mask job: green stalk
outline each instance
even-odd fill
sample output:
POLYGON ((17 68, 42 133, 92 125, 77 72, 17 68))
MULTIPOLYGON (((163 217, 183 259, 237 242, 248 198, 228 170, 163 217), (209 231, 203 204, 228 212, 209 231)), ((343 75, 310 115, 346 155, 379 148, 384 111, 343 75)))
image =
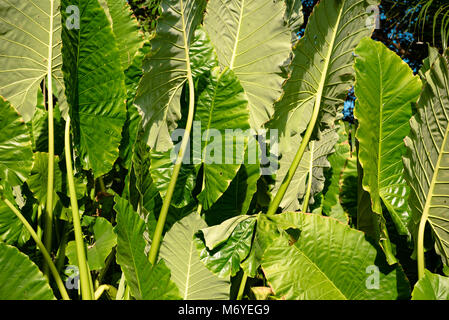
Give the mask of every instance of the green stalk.
MULTIPOLYGON (((158 254, 161 242, 163 230, 167 216, 171 201, 186 149, 188 144, 193 122, 194 114, 195 95, 194 84, 190 65, 190 61, 187 38, 184 30, 184 44, 186 58, 187 76, 189 88, 189 105, 188 116, 185 130, 174 167, 173 172, 163 203, 153 238, 149 254, 149 260, 152 265, 154 265, 158 254)), ((185 20, 181 9, 183 28, 186 31, 185 20)))
MULTIPOLYGON (((312 184, 313 178, 313 159, 311 159, 311 162, 309 168, 308 177, 308 181, 307 188, 303 201, 303 205, 302 212, 305 213, 307 212, 309 200, 310 198, 312 184)), ((312 154, 313 154, 314 142, 311 143, 312 154)))
MULTIPOLYGON (((48 161, 48 172, 47 195, 45 223, 44 242, 45 246, 50 253, 51 251, 52 235, 53 213, 54 171, 54 119, 53 108, 52 73, 53 51, 53 18, 50 19, 49 34, 48 59, 47 70, 47 79, 48 83, 47 87, 48 93, 47 97, 48 103, 48 154, 49 152, 48 161)), ((50 12, 54 12, 54 1, 50 0, 50 12)), ((48 266, 44 264, 44 273, 48 276, 48 266)))
POLYGON ((49 254, 44 245, 32 227, 26 219, 14 205, 7 199, 2 198, 6 205, 12 210, 22 223, 30 234, 33 239, 37 245, 40 249, 47 265, 54 278, 62 298, 65 300, 70 300, 64 285, 61 278, 49 254))
POLYGON ((124 273, 122 271, 122 273, 119 284, 116 295, 115 299, 118 300, 122 300, 124 299, 125 291, 126 281, 124 273))
POLYGON ((42 240, 42 236, 43 232, 41 224, 42 216, 42 208, 41 204, 38 205, 37 222, 37 234, 40 240, 41 238, 42 240))
POLYGON ((291 165, 275 197, 270 204, 266 215, 274 215, 280 204, 289 186, 298 167, 308 144, 317 121, 320 108, 320 104, 316 103, 314 107, 313 114, 297 152, 291 165))
POLYGON ((237 300, 242 300, 243 295, 247 280, 248 276, 246 272, 245 271, 242 277, 238 293, 237 298, 237 300))
POLYGON ((418 279, 422 279, 424 277, 425 269, 425 264, 424 243, 424 236, 425 226, 427 221, 427 217, 423 214, 421 218, 418 231, 417 252, 418 277, 418 279))
POLYGON ((76 194, 75 187, 72 165, 70 142, 70 117, 68 117, 66 122, 65 135, 65 150, 67 173, 67 177, 69 188, 73 222, 74 228, 76 247, 80 273, 80 284, 82 299, 85 300, 92 300, 93 298, 91 283, 90 275, 87 263, 84 245, 84 241, 81 226, 79 211, 76 194))

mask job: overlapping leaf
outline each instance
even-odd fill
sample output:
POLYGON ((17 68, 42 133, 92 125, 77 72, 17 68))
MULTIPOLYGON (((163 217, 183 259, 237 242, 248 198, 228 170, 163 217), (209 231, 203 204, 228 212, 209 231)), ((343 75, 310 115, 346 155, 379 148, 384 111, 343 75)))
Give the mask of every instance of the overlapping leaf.
POLYGON ((211 242, 207 240, 209 233, 204 234, 205 229, 200 231, 202 232, 195 237, 196 247, 200 254, 200 259, 206 266, 210 270, 222 278, 228 277, 229 275, 234 276, 240 268, 240 263, 249 255, 253 233, 256 221, 253 217, 247 216, 240 216, 232 219, 231 228, 227 220, 221 225, 214 227, 213 233, 217 232, 222 235, 219 240, 211 242), (205 242, 201 238, 203 235, 205 242), (224 229, 220 232, 218 229, 224 229))
POLYGON ((30 134, 22 118, 12 106, 9 102, 5 100, 0 95, 0 184, 7 182, 13 186, 21 184, 28 176, 31 170, 33 162, 33 155, 31 147, 31 139, 30 134))
POLYGON ((39 269, 29 258, 29 257, 22 253, 16 248, 0 242, 0 300, 54 300, 55 297, 46 278, 39 269))
MULTIPOLYGON (((306 193, 308 181, 312 178, 311 185, 310 200, 313 204, 313 196, 323 190, 325 177, 324 179, 323 169, 330 167, 327 157, 334 151, 334 146, 338 139, 338 134, 336 134, 335 129, 329 129, 324 132, 320 140, 309 142, 309 146, 303 157, 282 201, 280 205, 284 211, 296 211, 301 207, 298 199, 302 199, 306 193)), ((276 182, 273 193, 276 193, 282 183, 285 176, 296 154, 296 150, 291 149, 290 152, 284 152, 280 161, 280 167, 276 177, 276 182)), ((298 135, 293 140, 299 145, 302 138, 298 135)))
POLYGON ((305 130, 310 120, 315 107, 320 107, 320 114, 318 122, 321 128, 332 127, 336 117, 338 106, 342 105, 354 78, 353 65, 354 49, 363 37, 371 35, 372 29, 367 23, 369 19, 368 6, 379 4, 374 0, 344 0, 340 1, 328 0, 323 0, 316 5, 308 21, 304 35, 294 49, 294 58, 291 65, 292 72, 290 77, 284 86, 284 94, 281 100, 275 104, 275 113, 269 124, 270 128, 278 129, 281 142, 281 153, 289 150, 290 137, 305 130))
POLYGON ((239 81, 231 70, 226 68, 222 72, 218 66, 212 70, 207 83, 199 95, 197 104, 193 134, 193 163, 203 165, 204 181, 204 188, 197 197, 202 204, 205 210, 209 209, 227 189, 237 173, 244 159, 242 155, 245 149, 248 137, 249 123, 249 114, 247 97, 239 81), (231 128, 235 134, 228 133, 232 123, 231 128), (197 137, 194 132, 198 132, 197 137))
POLYGON ((84 0, 69 1, 63 0, 61 9, 64 24, 70 17, 66 12, 66 8, 70 5, 76 5, 80 11, 80 29, 63 28, 62 38, 64 42, 62 51, 64 63, 63 67, 67 98, 70 108, 70 115, 73 126, 74 139, 75 145, 84 169, 92 169, 96 177, 108 172, 118 156, 122 130, 126 116, 126 98, 125 77, 121 66, 120 53, 110 23, 98 1, 84 0))
POLYGON ((139 300, 160 300, 179 299, 179 291, 175 284, 170 280, 170 271, 166 266, 162 259, 156 265, 152 266, 145 254, 145 246, 144 233, 146 230, 144 221, 132 208, 128 201, 117 196, 115 208, 117 212, 117 262, 121 267, 125 275, 127 283, 130 287, 132 295, 139 300))
POLYGON ((412 218, 410 224, 410 230, 416 240, 418 226, 421 220, 428 221, 435 237, 437 249, 446 265, 449 265, 449 225, 448 221, 449 213, 449 113, 449 72, 448 63, 445 57, 439 56, 431 68, 425 75, 425 84, 417 105, 417 112, 410 122, 411 130, 410 134, 405 140, 408 151, 404 161, 407 182, 411 188, 409 201, 412 211, 412 218))
POLYGON ((64 86, 61 68, 62 63, 61 52, 61 21, 59 9, 60 0, 41 0, 37 1, 5 0, 0 5, 0 19, 2 27, 0 38, 0 94, 10 101, 27 122, 32 118, 36 104, 36 93, 40 84, 50 69, 57 89, 57 95, 60 101, 64 101, 64 86))
MULTIPOLYGON (((233 70, 240 81, 248 96, 250 113, 251 127, 256 130, 262 127, 265 122, 269 120, 273 113, 272 105, 280 96, 282 92, 281 87, 284 80, 281 75, 281 67, 283 63, 289 56, 291 49, 291 33, 288 25, 284 23, 284 16, 286 7, 283 1, 261 0, 227 0, 223 1, 213 0, 208 2, 204 25, 217 51, 218 58, 221 66, 233 70)), ((295 15, 291 10, 290 14, 295 15)))
POLYGON ((270 285, 277 296, 287 299, 316 300, 325 299, 339 300, 376 299, 388 299, 407 298, 409 294, 409 287, 402 270, 397 267, 382 267, 382 254, 365 239, 363 233, 350 228, 333 219, 314 214, 287 213, 278 216, 278 225, 284 225, 284 230, 294 228, 299 230, 297 239, 293 236, 281 236, 271 245, 266 250, 263 257, 262 268, 270 285))
POLYGON ((194 235, 199 229, 207 227, 206 223, 201 218, 197 212, 194 212, 174 225, 164 237, 160 251, 160 256, 171 270, 172 279, 178 287, 181 295, 184 300, 224 300, 229 299, 230 287, 229 277, 226 279, 220 279, 205 267, 200 260, 199 254, 196 248, 194 239, 194 235))
POLYGON ((412 300, 449 300, 449 278, 436 274, 434 274, 427 270, 425 270, 424 277, 417 282, 412 293, 412 300))
POLYGON ((412 71, 400 58, 381 43, 365 38, 360 43, 356 50, 356 77, 355 94, 357 98, 354 113, 358 121, 356 136, 359 142, 359 160, 363 169, 363 188, 370 193, 372 208, 375 213, 382 215, 382 202, 386 205, 399 233, 403 235, 408 235, 407 225, 409 218, 407 199, 409 191, 403 173, 402 156, 405 152, 403 140, 409 131, 409 121, 412 115, 412 106, 418 99, 422 86, 418 76, 414 76, 412 71))
POLYGON ((138 107, 143 119, 143 125, 146 130, 146 136, 151 147, 162 152, 167 151, 173 147, 170 135, 172 130, 177 127, 177 122, 181 117, 181 108, 180 101, 181 93, 184 83, 192 76, 190 66, 189 48, 196 28, 201 21, 206 3, 206 0, 163 0, 161 3, 162 13, 158 21, 156 32, 156 36, 151 42, 153 53, 144 62, 144 73, 138 89, 135 102, 138 107))

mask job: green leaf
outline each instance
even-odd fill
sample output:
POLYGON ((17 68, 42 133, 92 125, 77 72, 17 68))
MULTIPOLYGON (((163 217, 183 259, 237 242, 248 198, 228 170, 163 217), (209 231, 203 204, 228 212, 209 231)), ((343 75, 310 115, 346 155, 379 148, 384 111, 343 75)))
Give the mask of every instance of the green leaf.
POLYGON ((7 182, 12 186, 18 185, 25 181, 31 171, 33 160, 31 138, 28 129, 20 115, 15 110, 8 101, 4 100, 0 95, 0 184, 7 182))
POLYGON ((292 44, 294 44, 298 41, 298 37, 297 33, 300 31, 300 27, 304 24, 304 16, 302 10, 302 0, 285 0, 287 8, 286 9, 284 18, 291 31, 292 44))
POLYGON ((100 3, 105 10, 106 14, 110 19, 112 30, 114 34, 120 54, 120 58, 122 70, 127 70, 133 62, 139 50, 144 45, 144 35, 140 30, 137 20, 132 11, 127 1, 125 0, 100 0, 100 3))
MULTIPOLYGON (((113 247, 117 244, 117 236, 114 232, 111 223, 106 219, 102 217, 97 217, 93 225, 94 243, 90 245, 87 245, 87 258, 90 270, 92 271, 101 269, 105 267, 105 261, 111 252, 113 247)), ((78 262, 75 241, 71 241, 67 244, 66 251, 66 256, 68 257, 70 265, 78 265, 78 262)))
POLYGON ((165 236, 160 249, 160 256, 166 263, 172 272, 172 279, 178 287, 184 300, 229 300, 230 284, 229 276, 227 279, 221 279, 216 276, 202 264, 194 241, 194 235, 199 229, 207 226, 196 211, 175 224, 165 236))
POLYGON ((125 78, 120 63, 120 53, 110 24, 103 10, 98 1, 82 0, 71 1, 63 0, 61 10, 64 25, 69 17, 65 9, 70 5, 77 5, 80 11, 80 29, 73 29, 63 28, 62 38, 64 42, 62 51, 64 64, 63 68, 67 99, 70 107, 70 114, 75 145, 84 169, 87 170, 92 169, 95 177, 101 176, 110 170, 118 156, 122 130, 126 116, 126 100, 125 78))
POLYGON ((55 298, 46 278, 39 269, 29 258, 29 257, 22 253, 16 248, 0 242, 0 300, 54 300, 55 298))
POLYGON ((409 122, 412 115, 412 104, 418 100, 422 85, 420 80, 402 59, 380 42, 366 38, 361 41, 356 50, 356 77, 355 94, 357 98, 354 111, 354 115, 358 122, 356 137, 359 142, 359 160, 363 170, 363 189, 369 192, 373 211, 377 214, 382 215, 382 202, 386 205, 399 233, 403 235, 409 235, 407 225, 410 218, 407 200, 409 192, 403 173, 402 156, 405 152, 403 141, 410 129, 409 122))
POLYGON ((423 60, 423 64, 420 70, 419 69, 419 74, 422 79, 425 80, 426 76, 426 73, 429 71, 433 64, 438 58, 439 54, 438 49, 437 49, 433 47, 429 46, 429 56, 423 60))
POLYGON ((251 202, 255 193, 257 190, 257 182, 261 175, 260 170, 260 164, 243 164, 241 167, 228 188, 223 194, 205 213, 205 220, 210 225, 220 224, 226 220, 236 216, 246 214, 250 208, 251 202))
POLYGON ((145 254, 145 248, 146 244, 144 239, 145 223, 140 217, 132 208, 128 201, 117 196, 115 198, 116 204, 114 208, 117 212, 117 252, 116 259, 125 275, 127 283, 130 287, 131 293, 137 300, 164 300, 179 299, 179 291, 175 284, 170 280, 170 271, 166 266, 162 259, 156 265, 152 266, 145 254))
POLYGON ((228 240, 230 236, 234 231, 237 226, 243 221, 249 218, 249 216, 238 216, 227 220, 220 224, 215 226, 207 227, 201 229, 205 242, 206 247, 210 250, 215 249, 218 245, 222 244, 228 240))
POLYGON ((409 298, 409 286, 402 271, 399 267, 389 267, 381 264, 385 257, 379 256, 379 251, 365 239, 363 233, 348 227, 333 219, 314 214, 284 213, 279 218, 284 219, 284 229, 296 228, 298 232, 293 234, 299 236, 281 236, 268 247, 263 256, 262 269, 268 281, 276 296, 288 299, 315 300, 325 299, 340 300, 377 299, 386 299, 409 298))
POLYGON ((193 40, 189 49, 190 61, 191 69, 193 78, 199 78, 200 76, 205 74, 218 65, 218 58, 214 48, 210 40, 208 35, 202 26, 199 26, 195 31, 193 40))
MULTIPOLYGON (((35 160, 31 172, 31 174, 27 180, 27 183, 35 198, 38 200, 39 204, 45 204, 47 197, 48 169, 48 153, 42 152, 37 152, 33 155, 35 160)), ((62 189, 63 182, 61 169, 60 171, 59 166, 59 157, 55 155, 54 160, 55 163, 54 168, 55 168, 54 175, 54 192, 53 198, 57 200, 57 192, 60 192, 62 189)), ((54 207, 56 204, 55 200, 54 207)))
POLYGON ((183 86, 191 75, 189 49, 196 28, 201 22, 206 2, 205 0, 161 0, 162 13, 158 20, 155 38, 151 42, 153 52, 144 60, 144 74, 140 82, 135 101, 143 118, 143 126, 146 130, 146 137, 150 146, 158 151, 165 152, 172 148, 171 133, 177 126, 177 122, 181 117, 181 108, 180 99, 183 86))
POLYGON ((425 270, 424 277, 416 283, 412 293, 412 300, 449 300, 449 278, 436 274, 434 274, 427 270, 425 270))
POLYGON ((61 20, 59 16, 59 0, 43 0, 35 1, 31 4, 20 0, 4 0, 0 5, 0 15, 2 19, 2 33, 0 39, 0 75, 0 94, 10 101, 22 116, 25 121, 29 121, 33 116, 37 100, 36 93, 41 83, 47 75, 49 67, 55 81, 55 87, 59 89, 57 93, 60 104, 64 99, 64 86, 61 68, 62 61, 61 56, 61 20), (53 49, 50 56, 49 47, 53 49))
POLYGON ((372 29, 366 24, 369 19, 369 6, 378 4, 377 0, 343 0, 339 1, 329 0, 323 0, 316 5, 308 21, 304 35, 294 49, 294 56, 291 66, 291 75, 283 87, 284 94, 281 100, 275 104, 275 112, 268 126, 273 129, 278 129, 281 143, 280 148, 281 153, 287 152, 292 144, 290 137, 296 134, 301 134, 307 127, 311 119, 314 108, 318 107, 320 111, 318 121, 320 129, 333 127, 339 106, 343 105, 345 99, 354 79, 353 63, 354 57, 354 49, 363 37, 371 35, 372 29))
POLYGON ((193 158, 194 164, 203 164, 204 186, 197 199, 202 203, 205 210, 210 208, 226 190, 237 173, 243 161, 243 155, 248 135, 244 132, 250 129, 248 103, 244 90, 232 70, 226 68, 222 71, 217 67, 212 70, 205 88, 199 94, 195 116, 195 121, 193 131, 193 158), (234 137, 225 130, 230 129, 230 122, 235 133, 234 137))
MULTIPOLYGON (((164 199, 174 170, 174 161, 171 158, 172 151, 163 152, 159 152, 152 150, 150 151, 151 161, 150 170, 151 176, 162 198, 164 199)), ((189 204, 192 200, 192 192, 195 186, 196 179, 195 166, 186 164, 181 166, 179 174, 173 194, 171 203, 174 207, 181 208, 189 204)))
MULTIPOLYGON (((12 210, 6 205, 4 201, 0 199, 0 240, 9 244, 14 244, 18 243, 19 246, 23 245, 29 240, 30 236, 29 232, 24 225, 18 218, 12 210)), ((0 189, 1 196, 7 199, 18 208, 11 186, 7 185, 0 189)))
MULTIPOLYGON (((324 187, 324 183, 325 179, 323 170, 330 167, 327 157, 334 152, 334 147, 338 139, 338 134, 336 134, 335 129, 328 129, 324 131, 320 140, 315 141, 313 140, 309 142, 308 150, 305 152, 285 195, 280 205, 284 211, 295 211, 302 208, 298 199, 302 202, 307 190, 308 179, 312 179, 310 199, 310 203, 313 203, 313 196, 322 191, 324 187)), ((286 175, 297 151, 292 148, 289 152, 284 152, 280 161, 280 166, 276 176, 276 181, 273 193, 275 194, 281 185, 285 176, 286 175)), ((293 140, 299 145, 302 139, 298 134, 293 140)))
MULTIPOLYGON (((250 216, 242 217, 246 217, 235 227, 227 240, 219 245, 210 250, 206 246, 200 237, 201 233, 196 235, 195 240, 197 249, 200 253, 200 259, 206 266, 210 270, 221 278, 225 278, 229 276, 234 276, 240 270, 240 262, 244 260, 248 255, 250 251, 252 238, 256 220, 250 216)), ((229 226, 227 225, 223 227, 226 231, 221 234, 228 234, 229 226)), ((224 224, 229 224, 226 220, 224 224)))
POLYGON ((348 216, 340 201, 340 194, 343 181, 343 174, 347 166, 350 156, 350 146, 348 140, 348 135, 342 123, 340 123, 340 127, 338 131, 340 137, 338 142, 335 147, 335 153, 329 156, 328 160, 330 164, 329 183, 327 187, 327 191, 325 192, 322 204, 322 212, 326 215, 334 218, 346 224, 348 223, 348 216))
POLYGON ((442 257, 444 264, 449 265, 449 226, 447 219, 449 208, 447 204, 449 200, 449 128, 448 122, 449 116, 449 66, 445 57, 439 56, 431 68, 425 75, 425 81, 423 90, 417 104, 417 112, 410 121, 411 131, 405 142, 407 149, 407 154, 404 159, 406 178, 411 190, 409 200, 409 204, 412 210, 412 216, 409 227, 413 237, 417 239, 418 226, 421 220, 428 221, 435 237, 437 250, 442 257))
POLYGON ((204 26, 209 35, 211 40, 215 47, 221 67, 227 67, 232 70, 240 81, 248 97, 250 113, 250 119, 251 127, 256 130, 260 129, 265 122, 269 120, 273 113, 273 104, 281 95, 282 91, 281 87, 285 79, 281 75, 281 67, 284 61, 288 59, 291 49, 291 33, 289 27, 284 23, 285 5, 282 1, 265 0, 253 1, 227 1, 213 0, 208 3, 205 17, 204 26))

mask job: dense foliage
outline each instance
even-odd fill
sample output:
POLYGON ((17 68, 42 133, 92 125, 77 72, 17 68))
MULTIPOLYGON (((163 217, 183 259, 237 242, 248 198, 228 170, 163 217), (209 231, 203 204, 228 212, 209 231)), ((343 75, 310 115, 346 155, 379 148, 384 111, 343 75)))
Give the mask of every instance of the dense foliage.
POLYGON ((449 231, 449 53, 431 46, 418 74, 394 51, 373 38, 378 0, 320 0, 304 20, 301 0, 172 0, 150 1, 102 0, 36 0, 31 3, 19 0, 0 2, 1 32, 0 43, 0 299, 177 299, 373 299, 448 299, 449 231), (350 88, 355 96, 355 126, 342 122, 342 112, 350 88))

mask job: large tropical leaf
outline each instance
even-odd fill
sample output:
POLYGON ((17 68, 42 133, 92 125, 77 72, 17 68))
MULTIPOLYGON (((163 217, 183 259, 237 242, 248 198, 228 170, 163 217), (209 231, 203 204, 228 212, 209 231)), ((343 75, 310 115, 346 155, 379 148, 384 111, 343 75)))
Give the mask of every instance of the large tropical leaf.
POLYGON ((338 131, 339 135, 339 140, 335 147, 335 153, 329 156, 328 160, 330 164, 330 171, 328 175, 329 183, 322 202, 322 213, 330 217, 332 217, 344 223, 348 223, 348 215, 347 213, 341 204, 340 195, 343 182, 343 173, 347 167, 350 156, 350 147, 346 130, 344 125, 340 122, 340 127, 338 131))
POLYGON ((221 235, 217 240, 215 235, 207 229, 202 229, 200 233, 195 236, 196 247, 200 254, 200 259, 206 266, 210 270, 221 278, 226 278, 230 275, 234 277, 240 268, 240 264, 248 255, 250 251, 252 238, 256 220, 250 216, 240 216, 228 220, 220 225, 212 227, 214 232, 221 235), (215 240, 208 240, 211 235, 215 240))
POLYGON ((125 71, 131 66, 139 50, 144 45, 144 34, 140 29, 137 20, 133 14, 127 0, 100 0, 100 3, 103 7, 111 23, 113 32, 115 36, 120 54, 120 58, 122 69, 125 71))
POLYGON ((434 274, 427 270, 426 270, 423 278, 418 280, 414 287, 412 294, 412 300, 449 300, 449 278, 436 274, 434 274))
MULTIPOLYGON (((105 267, 105 260, 111 252, 113 247, 117 244, 117 236, 114 232, 111 223, 106 219, 102 217, 97 217, 93 225, 94 243, 87 245, 87 259, 90 271, 99 270, 105 267)), ((67 243, 66 254, 71 265, 78 265, 76 246, 75 240, 67 243)))
MULTIPOLYGON (((309 142, 308 150, 305 153, 299 165, 283 199, 280 205, 284 211, 295 211, 302 208, 298 199, 302 200, 306 193, 308 184, 311 178, 311 183, 310 202, 313 203, 313 196, 323 190, 325 180, 323 170, 330 167, 327 157, 334 151, 334 146, 338 140, 338 135, 334 129, 326 129, 323 133, 322 137, 318 140, 313 140, 309 142)), ((273 193, 276 193, 282 183, 284 178, 288 171, 297 151, 292 149, 283 153, 280 164, 279 170, 276 175, 276 181, 273 193)), ((294 139, 298 146, 301 141, 300 135, 296 135, 294 139)))
POLYGON ((407 200, 409 191, 403 173, 402 156, 405 152, 403 141, 410 129, 409 122, 412 115, 412 104, 418 100, 422 85, 418 76, 414 76, 412 71, 402 59, 380 42, 365 38, 360 43, 356 50, 356 77, 355 94, 357 98, 354 111, 354 115, 358 121, 356 136, 359 142, 359 160, 363 170, 363 188, 370 193, 372 208, 375 213, 382 215, 382 201, 387 207, 399 233, 403 235, 408 235, 407 224, 410 218, 407 200))
POLYGON ((163 0, 161 3, 162 13, 158 21, 156 32, 156 36, 151 42, 153 53, 144 60, 144 73, 138 89, 135 102, 143 118, 143 125, 146 130, 146 135, 149 145, 159 151, 167 151, 172 148, 171 131, 177 127, 177 122, 181 117, 180 97, 184 83, 192 76, 190 65, 189 48, 196 28, 201 21, 206 3, 206 0, 163 0))
POLYGON ((284 18, 292 33, 291 37, 292 41, 292 44, 294 44, 298 41, 298 37, 297 33, 298 33, 304 21, 304 16, 302 10, 302 0, 285 0, 286 5, 286 9, 284 18))
MULTIPOLYGON (((33 155, 35 159, 31 173, 27 181, 28 186, 33 193, 33 196, 38 200, 39 204, 45 204, 47 197, 48 169, 48 153, 42 152, 38 152, 33 155)), ((57 192, 61 192, 63 183, 62 173, 58 165, 59 159, 56 155, 54 159, 55 164, 54 179, 54 186, 53 199, 57 199, 57 192)), ((56 206, 56 200, 53 205, 56 206)))
POLYGON ((64 100, 62 87, 64 87, 61 69, 62 62, 61 53, 61 20, 59 10, 59 0, 43 0, 35 1, 5 0, 0 3, 0 19, 2 27, 0 38, 0 94, 10 101, 27 122, 32 118, 36 104, 36 93, 40 84, 50 69, 58 92, 60 101, 64 100))
POLYGON ((35 264, 24 254, 14 247, 0 242, 0 300, 54 300, 55 298, 46 278, 35 264))
POLYGON ((117 262, 121 267, 125 275, 127 283, 130 287, 131 293, 137 300, 160 300, 179 299, 179 291, 175 284, 170 280, 170 271, 166 266, 162 259, 156 265, 152 266, 145 254, 145 247, 144 232, 146 231, 145 222, 132 208, 128 201, 117 196, 115 196, 116 204, 114 208, 117 212, 117 262))
POLYGON ((210 208, 226 190, 237 173, 244 159, 242 155, 248 139, 249 119, 248 100, 243 88, 231 69, 226 68, 222 70, 218 66, 212 70, 204 89, 199 94, 195 116, 195 123, 193 135, 193 160, 196 165, 203 164, 204 188, 197 197, 202 204, 205 210, 210 208), (228 134, 227 129, 234 129, 235 136, 228 134))
POLYGON ((354 79, 353 63, 354 57, 354 49, 363 37, 371 35, 372 30, 367 24, 369 6, 378 4, 377 0, 343 0, 339 1, 329 0, 323 0, 316 5, 308 21, 304 35, 299 41, 294 50, 294 58, 291 64, 292 72, 290 77, 284 86, 284 94, 281 100, 275 104, 275 113, 269 124, 269 128, 278 129, 281 142, 281 153, 290 149, 290 137, 305 130, 311 118, 314 108, 320 108, 319 121, 321 128, 332 127, 336 117, 338 106, 342 106, 354 79))
POLYGON ((171 270, 172 279, 178 287, 181 295, 184 300, 224 300, 229 299, 230 287, 229 277, 226 279, 220 279, 205 267, 200 260, 199 254, 194 241, 194 235, 199 229, 207 227, 206 223, 201 218, 197 212, 194 212, 175 224, 165 236, 160 249, 160 256, 171 270))
POLYGON ((333 219, 314 214, 287 213, 278 216, 278 225, 283 226, 284 230, 294 228, 300 231, 289 236, 282 235, 268 247, 263 256, 262 267, 266 277, 275 294, 286 299, 316 300, 325 299, 340 300, 387 299, 408 298, 410 289, 403 273, 399 267, 391 267, 383 266, 385 259, 379 251, 365 239, 363 233, 348 227, 333 219))
POLYGON ((63 67, 67 98, 70 108, 70 116, 73 126, 74 142, 84 169, 92 169, 95 177, 105 174, 109 171, 118 156, 122 130, 126 116, 126 100, 125 77, 121 67, 120 53, 109 21, 103 9, 97 1, 87 0, 79 0, 73 1, 63 0, 61 9, 64 24, 68 18, 66 8, 70 5, 77 5, 80 11, 80 29, 63 28, 62 38, 65 43, 62 50, 64 63, 63 67))
MULTIPOLYGON (((22 118, 14 109, 9 102, 5 100, 0 95, 0 185, 5 181, 13 186, 20 184, 25 181, 31 170, 33 162, 33 155, 31 145, 31 139, 29 131, 22 118)), ((38 91, 36 90, 34 94, 38 91)))
POLYGON ((284 61, 288 59, 291 49, 291 33, 288 25, 284 23, 284 16, 286 7, 283 1, 261 0, 211 0, 208 4, 204 25, 217 51, 219 61, 221 66, 233 70, 240 81, 248 96, 250 113, 251 127, 256 130, 262 127, 265 122, 269 120, 273 113, 273 104, 280 96, 282 92, 281 88, 284 79, 281 75, 281 67, 284 61))
POLYGON ((408 151, 404 161, 407 182, 411 188, 409 200, 409 204, 412 210, 412 218, 410 224, 412 235, 416 238, 419 224, 421 220, 428 221, 435 237, 437 249, 446 265, 449 265, 449 208, 447 204, 449 200, 449 90, 449 74, 448 63, 445 57, 439 56, 429 71, 425 75, 425 84, 417 105, 417 112, 410 122, 411 128, 410 134, 405 140, 408 151))

